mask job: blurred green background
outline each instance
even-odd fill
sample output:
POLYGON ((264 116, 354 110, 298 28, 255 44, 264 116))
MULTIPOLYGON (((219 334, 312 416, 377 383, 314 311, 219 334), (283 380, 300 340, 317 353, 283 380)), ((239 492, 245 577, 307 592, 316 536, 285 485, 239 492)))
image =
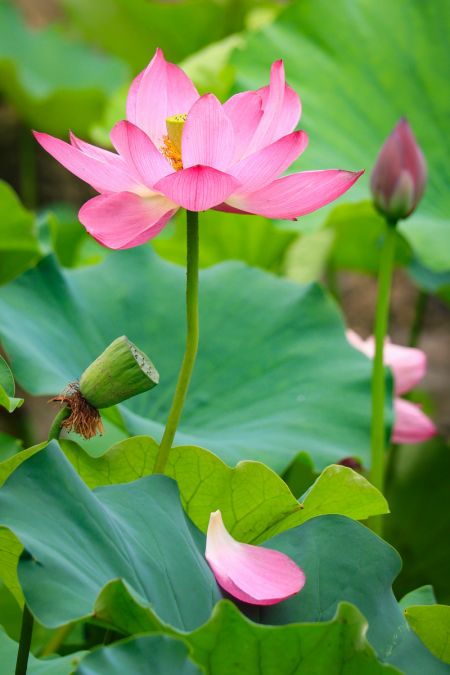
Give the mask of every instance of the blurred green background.
MULTIPOLYGON (((295 223, 273 222, 255 216, 242 220, 228 214, 208 213, 202 219, 201 262, 204 267, 226 259, 238 259, 301 283, 321 280, 342 308, 346 323, 366 337, 372 329, 379 250, 385 224, 371 206, 368 181, 380 145, 402 115, 407 115, 429 164, 429 181, 424 199, 414 217, 401 223, 392 303, 391 336, 395 342, 420 346, 428 354, 429 370, 420 390, 414 394, 438 423, 440 436, 424 446, 399 448, 390 471, 389 493, 393 514, 388 520, 388 535, 406 561, 397 588, 400 594, 424 583, 434 583, 439 601, 450 601, 448 563, 450 558, 448 497, 450 412, 448 377, 450 361, 450 267, 448 90, 449 57, 447 39, 450 5, 446 0, 306 0, 259 2, 252 0, 94 0, 0 0, 0 284, 8 283, 53 250, 62 266, 70 268, 94 264, 109 254, 86 235, 77 218, 77 208, 94 193, 45 154, 31 137, 31 127, 66 138, 69 129, 88 140, 107 146, 111 126, 124 116, 125 95, 131 78, 148 63, 158 45, 168 58, 182 65, 202 92, 213 91, 223 100, 235 91, 266 85, 271 61, 283 57, 289 83, 299 92, 304 109, 300 126, 310 134, 309 148, 293 169, 325 168, 366 169, 366 176, 338 202, 295 223)), ((0 458, 43 438, 53 413, 42 399, 27 396, 25 404, 14 416, 0 416, 0 458)), ((164 258, 182 264, 184 254, 183 227, 177 218, 152 245, 164 258)))

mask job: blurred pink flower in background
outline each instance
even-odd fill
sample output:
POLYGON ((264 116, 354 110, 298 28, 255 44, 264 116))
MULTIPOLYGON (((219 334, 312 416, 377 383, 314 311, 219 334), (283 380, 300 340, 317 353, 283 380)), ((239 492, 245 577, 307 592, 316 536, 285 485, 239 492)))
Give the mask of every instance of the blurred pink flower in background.
POLYGON ((389 220, 396 221, 407 217, 414 211, 424 192, 427 174, 426 163, 422 152, 406 119, 402 118, 387 139, 381 149, 371 176, 371 188, 375 205, 389 220))
POLYGON ((298 593, 303 587, 305 583, 305 575, 292 559, 280 552, 270 549, 238 542, 231 536, 225 527, 220 510, 211 513, 207 534, 205 557, 209 564, 219 585, 227 592, 237 599, 247 603, 258 605, 271 605, 282 601, 298 593))
MULTIPOLYGON (((395 345, 386 339, 384 347, 384 363, 391 368, 394 381, 394 389, 396 396, 394 404, 395 421, 391 440, 395 443, 419 443, 427 440, 437 433, 436 427, 430 418, 423 413, 419 405, 398 397, 401 394, 407 393, 415 387, 425 375, 427 363, 426 354, 420 349, 395 345)), ((364 340, 355 331, 348 329, 346 333, 349 343, 372 360, 375 352, 375 341, 372 336, 364 340)))
POLYGON ((166 61, 159 48, 148 67, 135 78, 129 90, 127 102, 127 121, 117 122, 111 133, 111 141, 118 154, 99 148, 70 135, 70 144, 46 134, 35 132, 37 142, 67 169, 92 186, 100 195, 89 200, 80 210, 79 218, 89 233, 105 246, 116 249, 127 248, 141 244, 156 236, 180 206, 192 211, 203 211, 211 208, 239 213, 258 214, 270 218, 293 219, 311 212, 331 202, 349 189, 362 173, 340 170, 306 171, 279 178, 305 149, 308 141, 305 131, 293 131, 299 121, 301 110, 299 96, 286 84, 282 60, 272 64, 269 85, 258 90, 235 94, 222 105, 212 93, 200 96, 187 75, 177 66, 166 61))

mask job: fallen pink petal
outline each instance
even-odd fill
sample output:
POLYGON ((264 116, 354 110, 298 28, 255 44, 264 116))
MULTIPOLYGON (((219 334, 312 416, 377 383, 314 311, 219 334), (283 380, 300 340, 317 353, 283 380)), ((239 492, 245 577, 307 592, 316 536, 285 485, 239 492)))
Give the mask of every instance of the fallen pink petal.
POLYGON ((129 90, 127 104, 127 119, 118 123, 111 132, 111 141, 117 153, 96 147, 70 134, 70 144, 46 134, 35 132, 35 137, 42 147, 67 169, 93 187, 101 195, 88 201, 79 212, 80 220, 90 234, 107 248, 124 249, 141 244, 155 237, 180 207, 193 211, 213 209, 280 219, 295 219, 322 207, 344 194, 363 173, 336 169, 298 172, 287 176, 282 175, 307 147, 308 137, 304 131, 294 131, 300 119, 301 107, 299 96, 286 84, 283 61, 273 62, 268 86, 234 95, 223 104, 212 94, 199 95, 194 85, 181 68, 166 61, 161 49, 157 49, 148 67, 136 77, 129 90))
POLYGON ((220 510, 211 513, 208 529, 205 556, 219 585, 228 593, 237 599, 250 604, 259 605, 272 605, 280 602, 298 593, 303 587, 305 583, 305 575, 293 560, 283 553, 270 549, 238 542, 228 532, 223 522, 220 510))

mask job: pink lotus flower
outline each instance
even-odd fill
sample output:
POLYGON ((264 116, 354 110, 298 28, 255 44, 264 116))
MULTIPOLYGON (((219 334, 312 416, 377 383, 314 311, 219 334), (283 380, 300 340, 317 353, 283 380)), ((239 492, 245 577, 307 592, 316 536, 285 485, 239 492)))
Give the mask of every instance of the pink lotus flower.
POLYGON ((301 108, 297 94, 286 85, 282 60, 272 65, 269 86, 235 95, 222 105, 214 95, 208 94, 200 97, 192 82, 179 67, 165 61, 162 51, 158 49, 150 64, 131 84, 127 102, 127 120, 117 123, 111 133, 111 140, 118 154, 91 145, 70 134, 70 144, 43 133, 34 132, 38 142, 65 167, 100 193, 81 208, 79 218, 90 234, 106 247, 117 249, 129 248, 143 243, 157 235, 180 206, 192 211, 203 211, 211 208, 239 213, 258 214, 270 218, 295 219, 328 204, 348 190, 361 174, 342 170, 306 171, 279 178, 307 146, 307 134, 303 131, 293 131, 299 120, 301 108))
POLYGON ((265 548, 237 542, 229 533, 224 525, 220 510, 211 513, 208 529, 205 556, 219 585, 232 596, 244 602, 257 605, 271 605, 282 601, 298 593, 303 587, 305 583, 305 576, 302 570, 286 555, 277 551, 265 548))
POLYGON ((385 216, 394 221, 408 217, 415 209, 423 194, 425 188, 427 172, 425 159, 421 150, 406 119, 402 118, 399 122, 382 147, 371 177, 371 187, 375 205, 385 216))
MULTIPOLYGON (((425 353, 421 350, 392 344, 387 337, 384 347, 384 363, 392 369, 396 397, 394 403, 395 422, 391 440, 395 443, 418 443, 426 441, 437 433, 436 425, 422 412, 421 407, 397 396, 406 393, 415 387, 425 375, 427 362, 425 353)), ((375 352, 375 342, 372 336, 365 340, 350 328, 346 333, 349 343, 368 357, 373 359, 375 352)))

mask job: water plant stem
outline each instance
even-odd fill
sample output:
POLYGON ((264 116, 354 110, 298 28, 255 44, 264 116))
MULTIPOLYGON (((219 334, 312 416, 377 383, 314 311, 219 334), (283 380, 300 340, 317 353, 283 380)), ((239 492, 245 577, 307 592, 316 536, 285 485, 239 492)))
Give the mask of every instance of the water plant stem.
MULTIPOLYGON (((388 223, 387 232, 381 253, 378 280, 378 290, 375 323, 375 356, 373 361, 372 378, 372 415, 371 438, 371 471, 370 476, 372 484, 383 492, 385 453, 385 420, 384 416, 386 392, 384 360, 384 344, 387 332, 391 289, 395 258, 396 236, 395 224, 388 223)), ((375 516, 370 521, 370 525, 374 532, 381 535, 382 529, 382 516, 375 516)))
POLYGON ((27 605, 25 604, 23 609, 21 631, 18 651, 16 663, 15 675, 24 675, 27 673, 27 669, 32 637, 33 625, 33 617, 27 605))
POLYGON ((199 333, 198 300, 198 270, 199 248, 198 213, 187 211, 187 271, 186 294, 186 312, 187 324, 186 347, 173 399, 164 433, 159 448, 154 467, 154 473, 164 473, 167 462, 181 415, 194 366, 198 349, 199 333))
POLYGON ((61 431, 62 422, 69 417, 70 413, 70 406, 63 406, 58 412, 53 421, 48 434, 48 441, 58 439, 61 431))

